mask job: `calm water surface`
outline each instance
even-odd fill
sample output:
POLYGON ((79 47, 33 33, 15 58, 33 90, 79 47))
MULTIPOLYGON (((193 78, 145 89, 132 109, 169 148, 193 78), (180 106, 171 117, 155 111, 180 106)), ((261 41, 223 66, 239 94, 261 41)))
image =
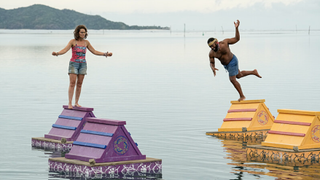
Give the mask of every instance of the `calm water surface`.
MULTIPOLYGON (((217 62, 218 73, 215 78, 209 66, 208 54, 209 50, 206 44, 207 39, 212 36, 222 39, 234 36, 234 32, 193 32, 187 33, 163 31, 89 31, 88 39, 96 50, 114 52, 114 56, 110 58, 95 56, 88 52, 88 74, 85 78, 80 101, 81 105, 94 108, 95 117, 122 120, 127 122, 126 127, 139 146, 141 152, 149 157, 163 159, 163 179, 169 180, 228 179, 316 179, 320 178, 320 166, 311 166, 297 168, 272 164, 246 161, 245 148, 242 142, 207 137, 204 132, 215 131, 220 127, 232 100, 238 99, 238 94, 228 79, 228 75, 221 64, 217 62)), ((67 104, 68 77, 67 72, 71 51, 64 55, 57 57, 51 56, 52 51, 58 51, 65 47, 69 40, 73 38, 72 31, 62 31, 0 30, 0 155, 0 179, 57 179, 48 170, 48 158, 61 155, 56 153, 31 148, 31 137, 41 137, 48 132, 62 110, 62 105, 67 104)), ((237 56, 242 70, 257 69, 263 78, 259 79, 251 75, 239 80, 247 99, 263 99, 273 115, 277 116, 277 109, 292 109, 320 111, 320 77, 319 52, 320 32, 311 31, 310 35, 306 32, 287 31, 275 32, 241 32, 241 40, 230 48, 237 56)))

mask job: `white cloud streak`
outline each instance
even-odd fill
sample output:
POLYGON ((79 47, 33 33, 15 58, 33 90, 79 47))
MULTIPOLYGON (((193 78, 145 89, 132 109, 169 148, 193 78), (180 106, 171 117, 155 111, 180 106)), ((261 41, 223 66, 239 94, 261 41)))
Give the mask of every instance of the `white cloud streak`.
POLYGON ((55 8, 62 9, 72 9, 76 11, 83 12, 91 12, 95 14, 98 12, 110 12, 127 14, 132 13, 164 13, 175 12, 190 11, 204 13, 210 13, 223 10, 229 10, 235 8, 248 8, 258 3, 263 5, 266 8, 272 8, 272 4, 278 3, 283 4, 287 6, 306 0, 116 0, 118 1, 110 0, 92 0, 88 1, 82 0, 57 0, 53 1, 35 0, 15 0, 13 1, 4 1, 0 2, 0 7, 7 9, 11 9, 21 7, 29 6, 35 4, 42 4, 50 6, 55 8))

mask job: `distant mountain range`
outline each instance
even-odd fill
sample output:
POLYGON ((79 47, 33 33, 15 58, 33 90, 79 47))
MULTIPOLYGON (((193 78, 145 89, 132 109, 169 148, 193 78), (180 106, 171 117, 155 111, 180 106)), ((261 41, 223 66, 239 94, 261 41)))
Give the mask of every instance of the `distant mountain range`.
POLYGON ((57 29, 55 30, 74 29, 78 25, 83 24, 89 29, 101 29, 124 30, 130 30, 153 29, 164 29, 168 31, 169 27, 152 26, 130 26, 124 23, 120 22, 114 22, 106 19, 98 15, 89 15, 66 9, 60 10, 48 6, 36 4, 28 7, 23 7, 10 10, 6 10, 0 7, 0 29, 57 29))

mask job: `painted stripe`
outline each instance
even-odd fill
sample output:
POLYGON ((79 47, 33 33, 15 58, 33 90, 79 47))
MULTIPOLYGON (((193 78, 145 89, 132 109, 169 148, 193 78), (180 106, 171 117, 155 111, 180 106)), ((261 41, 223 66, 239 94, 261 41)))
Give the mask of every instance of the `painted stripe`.
POLYGON ((81 133, 92 134, 96 135, 107 136, 112 137, 113 135, 113 133, 108 133, 96 131, 85 130, 81 130, 81 133))
POLYGON ((76 127, 66 126, 54 124, 51 126, 55 128, 66 129, 71 130, 75 130, 78 128, 76 127))
POLYGON ((106 145, 98 144, 84 142, 76 141, 75 142, 74 140, 73 145, 77 145, 82 146, 91 147, 105 149, 107 146, 106 145))
POLYGON ((251 118, 226 118, 222 121, 250 121, 253 119, 251 118))
POLYGON ((297 133, 289 132, 277 131, 269 130, 268 133, 271 134, 287 135, 294 136, 298 136, 303 137, 306 135, 303 133, 297 133))
POLYGON ((59 118, 69 119, 76 120, 80 120, 80 121, 84 118, 79 117, 67 116, 63 115, 59 115, 59 118))
POLYGON ((258 109, 232 109, 228 110, 228 113, 239 112, 254 112, 258 109))
POLYGON ((302 122, 288 121, 279 120, 275 120, 274 123, 289 124, 296 125, 309 126, 312 124, 310 123, 302 122))

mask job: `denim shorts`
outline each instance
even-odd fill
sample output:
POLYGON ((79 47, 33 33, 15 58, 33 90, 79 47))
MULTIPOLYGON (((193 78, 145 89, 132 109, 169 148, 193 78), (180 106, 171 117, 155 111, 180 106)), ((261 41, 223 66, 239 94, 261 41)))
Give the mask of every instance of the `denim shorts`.
POLYGON ((224 65, 224 68, 229 72, 229 76, 234 76, 238 74, 239 73, 238 60, 236 56, 234 54, 233 57, 231 61, 230 61, 228 65, 224 65))
POLYGON ((85 62, 80 63, 76 62, 74 62, 70 61, 69 63, 69 67, 68 74, 79 74, 86 75, 87 73, 87 63, 85 62))

